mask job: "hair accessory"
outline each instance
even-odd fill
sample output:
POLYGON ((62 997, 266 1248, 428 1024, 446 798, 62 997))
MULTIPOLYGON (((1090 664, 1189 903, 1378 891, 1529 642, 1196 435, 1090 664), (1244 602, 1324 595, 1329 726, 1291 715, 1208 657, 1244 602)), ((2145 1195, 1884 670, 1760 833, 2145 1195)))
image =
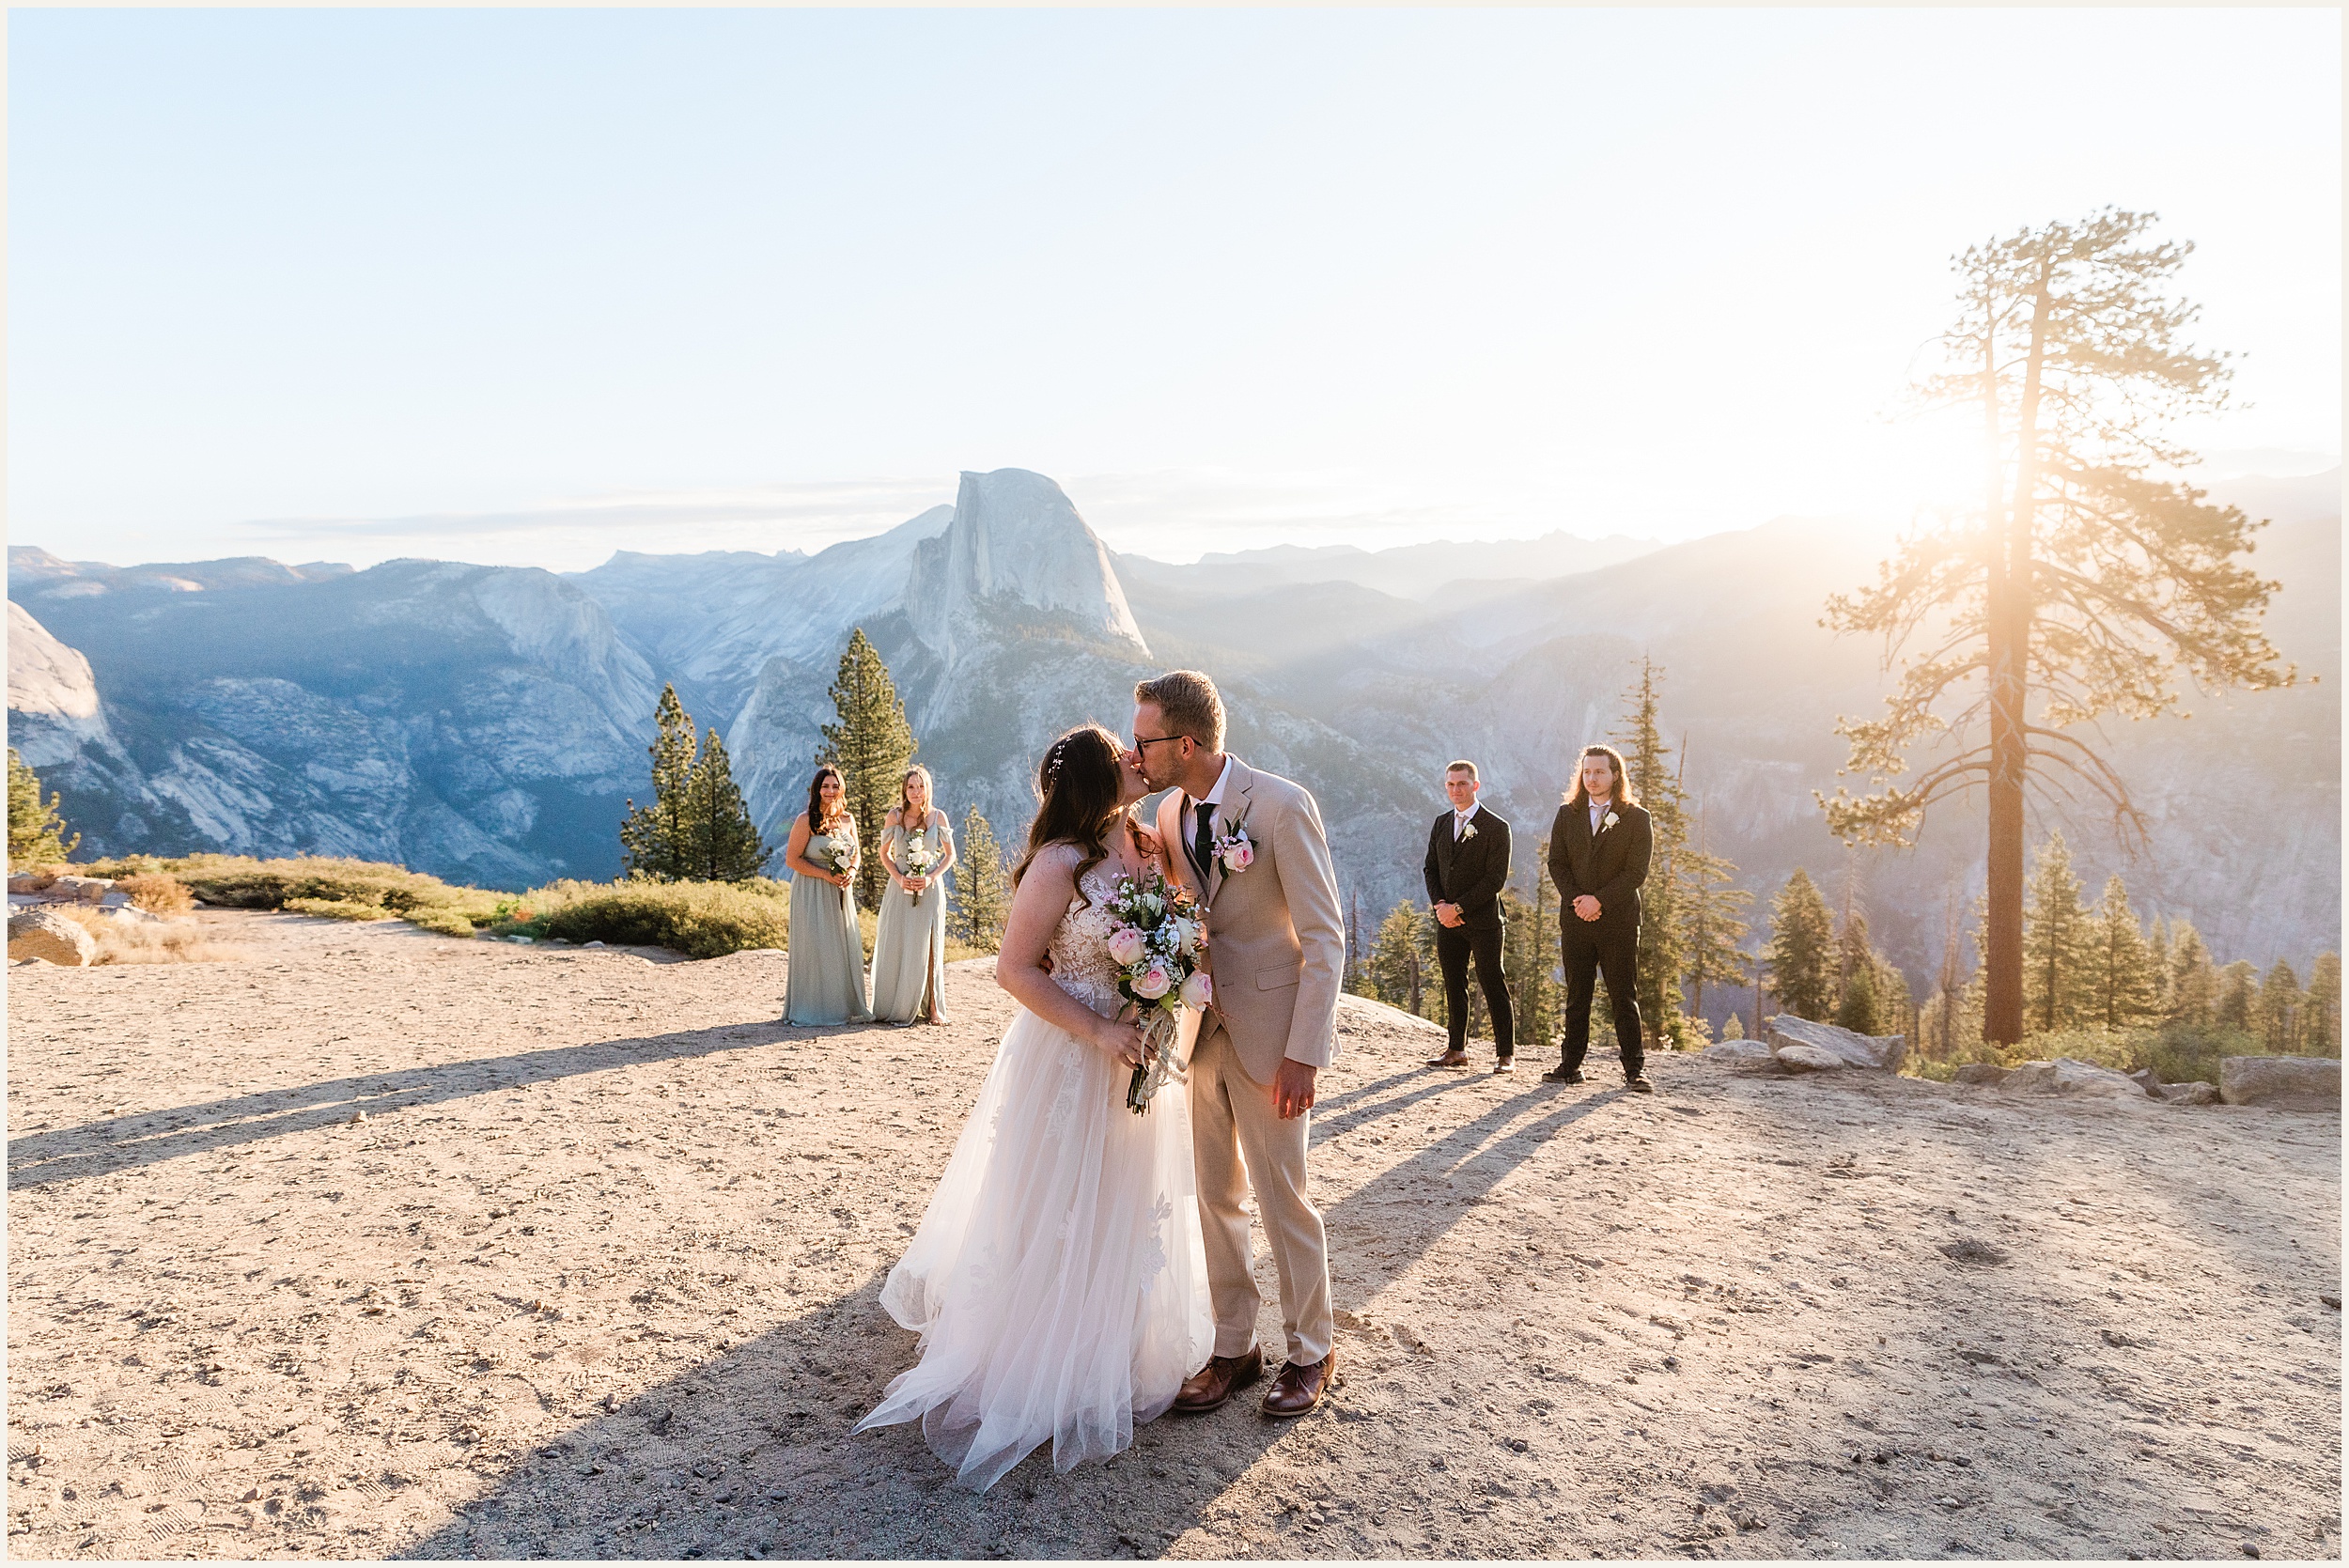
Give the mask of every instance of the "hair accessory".
POLYGON ((1056 783, 1067 737, 1064 737, 1055 742, 1048 753, 1045 765, 1045 775, 1048 784, 1056 783))

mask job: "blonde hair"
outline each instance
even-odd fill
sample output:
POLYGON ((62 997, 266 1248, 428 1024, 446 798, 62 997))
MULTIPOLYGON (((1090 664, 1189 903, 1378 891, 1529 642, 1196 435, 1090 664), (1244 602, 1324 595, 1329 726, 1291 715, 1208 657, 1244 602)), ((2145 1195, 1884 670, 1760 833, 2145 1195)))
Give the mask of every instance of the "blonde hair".
POLYGON ((1612 804, 1636 805, 1637 801, 1624 758, 1613 747, 1602 743, 1584 746, 1578 758, 1572 787, 1562 798, 1566 805, 1587 804, 1582 777, 1582 761, 1593 756, 1603 756, 1609 759, 1613 771, 1614 786, 1611 798, 1612 804))
POLYGON ((1202 672, 1178 669, 1135 685, 1135 702, 1157 706, 1171 735, 1189 736, 1210 753, 1221 752, 1225 736, 1225 710, 1212 679, 1202 672))
POLYGON ((906 815, 910 804, 905 786, 918 774, 926 784, 926 801, 928 808, 935 809, 937 804, 934 780, 927 768, 914 764, 909 768, 901 779, 899 800, 896 803, 896 810, 901 825, 911 827, 906 815))

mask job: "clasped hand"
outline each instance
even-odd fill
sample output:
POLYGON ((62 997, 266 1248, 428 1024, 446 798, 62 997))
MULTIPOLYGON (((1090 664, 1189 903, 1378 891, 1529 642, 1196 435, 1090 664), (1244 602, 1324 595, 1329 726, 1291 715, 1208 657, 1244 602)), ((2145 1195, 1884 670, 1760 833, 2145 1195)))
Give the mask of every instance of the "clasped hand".
POLYGON ((1447 927, 1456 928, 1464 924, 1464 917, 1458 905, 1451 902, 1439 902, 1433 906, 1433 911, 1440 924, 1447 927))
POLYGON ((1600 917, 1601 909, 1599 902, 1595 896, 1588 894, 1577 895, 1572 906, 1577 916, 1586 922, 1595 922, 1600 917))

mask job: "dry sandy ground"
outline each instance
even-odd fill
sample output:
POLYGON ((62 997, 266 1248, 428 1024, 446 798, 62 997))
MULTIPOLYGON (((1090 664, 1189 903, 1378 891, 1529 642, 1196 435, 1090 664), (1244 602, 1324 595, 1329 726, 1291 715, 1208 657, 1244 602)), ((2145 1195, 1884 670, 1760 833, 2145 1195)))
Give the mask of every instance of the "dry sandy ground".
POLYGON ((876 1289, 917 1219, 1010 1009, 981 966, 957 967, 949 1028, 813 1032, 780 1028, 781 955, 692 963, 436 939, 409 929, 224 913, 203 917, 253 955, 245 964, 9 972, 9 1551, 12 1556, 1739 1557, 2339 1556, 2340 1389, 2338 1115, 2022 1103, 1911 1081, 1760 1080, 1682 1057, 1657 1064, 1657 1096, 1423 1070, 1428 1026, 1353 1004, 1315 1126, 1318 1193, 1330 1225, 1346 1384, 1320 1414, 1274 1426, 1245 1405, 1149 1425, 1116 1461, 1058 1477, 1035 1455, 984 1498, 952 1488, 914 1432, 847 1436, 915 1346, 876 1306, 876 1289))

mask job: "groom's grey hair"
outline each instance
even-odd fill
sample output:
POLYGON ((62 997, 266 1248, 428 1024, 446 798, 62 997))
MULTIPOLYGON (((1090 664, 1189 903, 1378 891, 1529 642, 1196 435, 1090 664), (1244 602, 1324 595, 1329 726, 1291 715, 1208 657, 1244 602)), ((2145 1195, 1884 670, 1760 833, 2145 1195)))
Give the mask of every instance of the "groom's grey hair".
POLYGON ((1189 736, 1212 753, 1221 752, 1225 735, 1225 709, 1212 679, 1202 672, 1178 669, 1135 685, 1135 702, 1157 706, 1171 734, 1189 736))

